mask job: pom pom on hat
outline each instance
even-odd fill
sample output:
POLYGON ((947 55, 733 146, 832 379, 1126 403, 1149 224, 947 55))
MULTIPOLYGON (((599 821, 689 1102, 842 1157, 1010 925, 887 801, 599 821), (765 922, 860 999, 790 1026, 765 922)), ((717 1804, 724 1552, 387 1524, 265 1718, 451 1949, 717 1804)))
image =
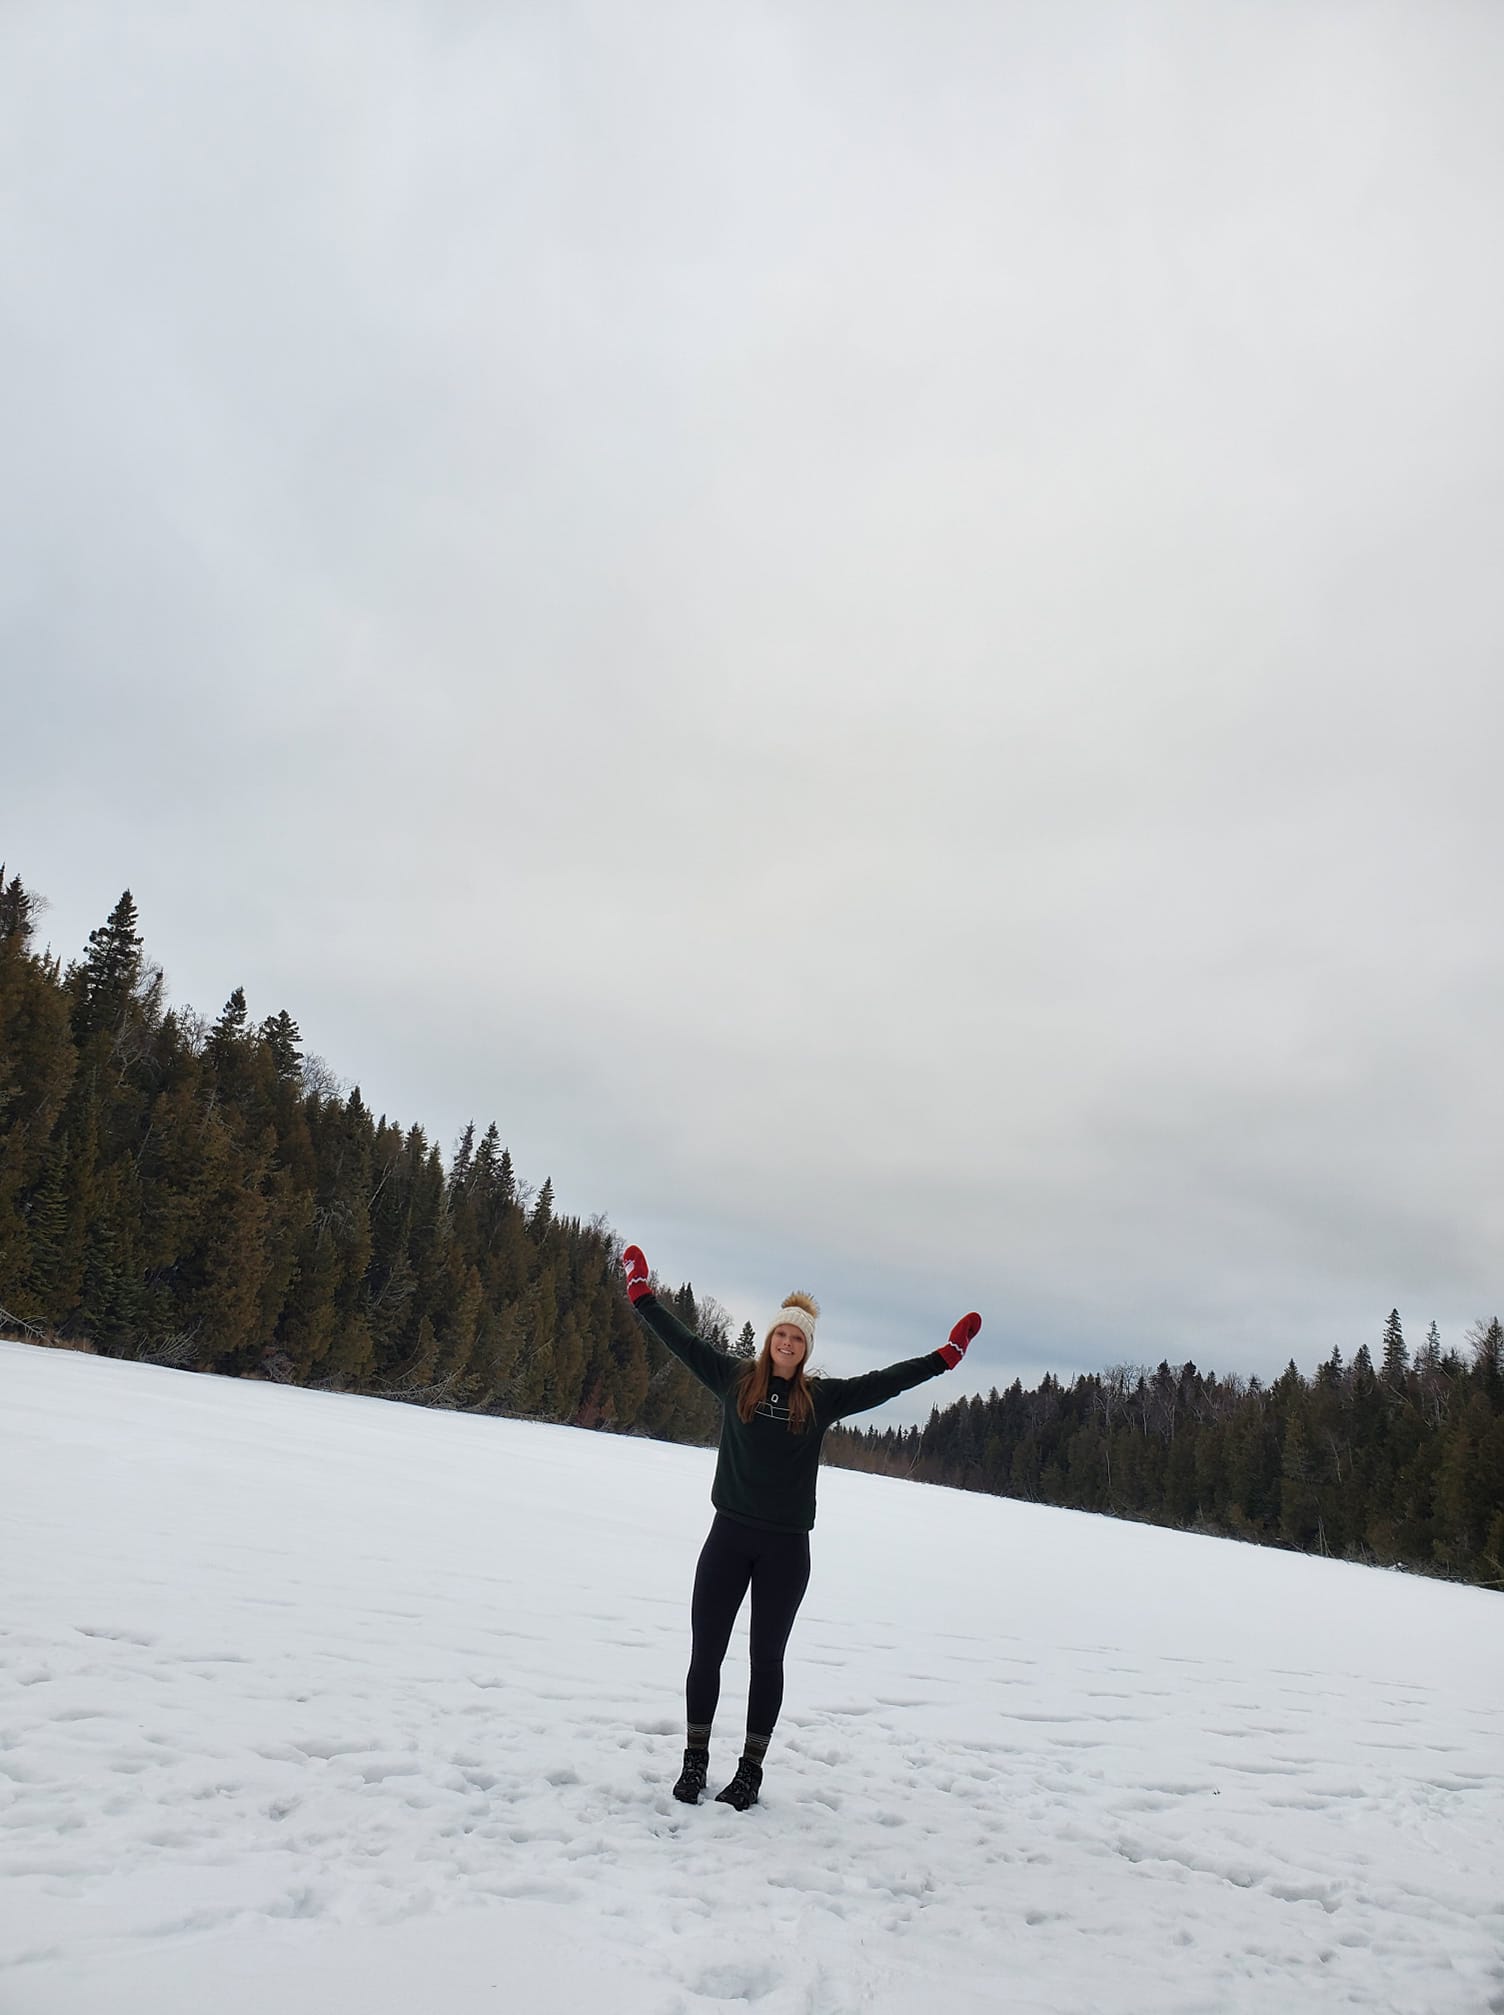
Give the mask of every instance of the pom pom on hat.
POLYGON ((796 1292, 787 1296, 782 1306, 767 1325, 764 1340, 765 1346, 775 1328, 782 1326, 794 1327, 804 1334, 806 1349, 803 1365, 807 1366, 813 1353, 816 1322, 820 1313, 819 1306, 813 1297, 802 1292, 796 1292))

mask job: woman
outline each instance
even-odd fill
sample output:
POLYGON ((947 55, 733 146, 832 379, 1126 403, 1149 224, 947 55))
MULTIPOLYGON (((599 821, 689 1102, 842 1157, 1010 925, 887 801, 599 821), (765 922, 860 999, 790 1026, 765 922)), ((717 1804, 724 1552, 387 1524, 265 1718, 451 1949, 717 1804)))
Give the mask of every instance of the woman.
POLYGON ((819 1309, 809 1296, 791 1293, 769 1326, 758 1358, 747 1362, 715 1348, 690 1332, 657 1300, 642 1249, 630 1245, 623 1255, 628 1294, 637 1313, 656 1336, 721 1402, 721 1434, 711 1499, 717 1515, 699 1558, 692 1597, 692 1656, 686 1685, 687 1745, 674 1797, 696 1803, 707 1779, 711 1727, 719 1695, 721 1668, 736 1615, 751 1588, 751 1674, 745 1747, 734 1777, 716 1797, 742 1811, 758 1801, 765 1756, 783 1698, 783 1654, 810 1572, 808 1535, 814 1523, 816 1480, 823 1433, 839 1419, 866 1410, 958 1364, 981 1326, 980 1316, 969 1313, 954 1326, 947 1344, 934 1352, 850 1379, 809 1378, 807 1372, 819 1309))

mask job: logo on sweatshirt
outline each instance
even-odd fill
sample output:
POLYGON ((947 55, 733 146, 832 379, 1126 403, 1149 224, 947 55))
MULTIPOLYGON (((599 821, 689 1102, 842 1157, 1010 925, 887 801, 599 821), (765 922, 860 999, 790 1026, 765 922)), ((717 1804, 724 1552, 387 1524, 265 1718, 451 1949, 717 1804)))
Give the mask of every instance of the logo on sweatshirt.
POLYGON ((756 1408, 757 1414, 786 1424, 790 1418, 786 1392, 781 1386, 772 1385, 765 1399, 759 1402, 756 1408))

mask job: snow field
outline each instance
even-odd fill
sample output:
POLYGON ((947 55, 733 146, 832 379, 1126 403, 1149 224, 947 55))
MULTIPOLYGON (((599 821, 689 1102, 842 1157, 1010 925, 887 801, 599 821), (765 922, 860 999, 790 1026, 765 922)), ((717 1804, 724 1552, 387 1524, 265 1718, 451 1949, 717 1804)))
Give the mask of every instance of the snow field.
MULTIPOLYGON (((757 1809, 675 1804, 692 1567, 709 1521, 710 1453, 0 1345, 0 2009, 7 2015, 311 2014, 358 2000, 365 2015, 609 2008, 631 2014, 1079 2011, 1504 2010, 1504 1604, 1496 1595, 1023 1505, 826 1470, 810 1590, 790 1644, 788 1697, 757 1809)), ((713 1751, 713 1785, 734 1769, 745 1694, 745 1622, 733 1640, 713 1751)))

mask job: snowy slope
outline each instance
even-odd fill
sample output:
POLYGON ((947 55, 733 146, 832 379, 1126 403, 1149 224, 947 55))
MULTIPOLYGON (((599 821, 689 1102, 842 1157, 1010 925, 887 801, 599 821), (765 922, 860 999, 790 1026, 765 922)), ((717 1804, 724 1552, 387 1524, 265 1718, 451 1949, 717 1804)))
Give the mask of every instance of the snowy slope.
MULTIPOLYGON (((690 1578, 709 1514, 710 1455, 546 1427, 459 1417, 0 1344, 0 2009, 7 2015, 303 2015, 606 2009, 632 2015, 742 2011, 1211 2011, 1504 2009, 1504 1600, 1481 1592, 835 1471, 823 1473, 813 1584, 791 1646, 788 1701, 758 1809, 674 1804, 690 1578)), ((712 1769, 717 1783, 734 1767, 746 1652, 735 1638, 712 1769)))

